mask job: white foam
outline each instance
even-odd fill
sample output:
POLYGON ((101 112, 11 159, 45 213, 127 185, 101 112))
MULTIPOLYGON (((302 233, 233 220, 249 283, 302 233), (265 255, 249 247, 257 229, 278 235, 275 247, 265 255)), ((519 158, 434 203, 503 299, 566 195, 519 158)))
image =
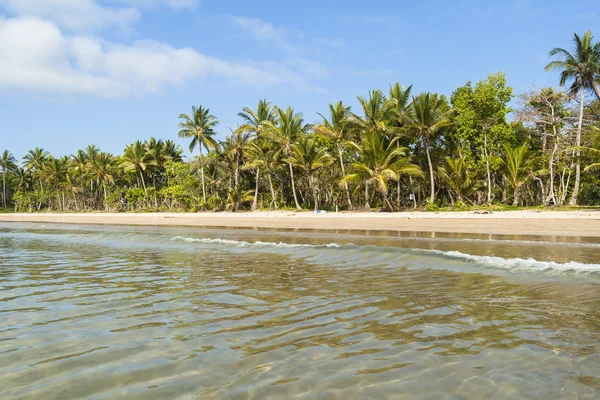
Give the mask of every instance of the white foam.
POLYGON ((524 271, 528 270, 532 271, 553 272, 600 272, 600 264, 588 264, 572 261, 565 263, 559 263, 551 261, 539 261, 532 258, 525 259, 519 258, 506 258, 491 256, 484 256, 472 255, 456 251, 425 250, 447 258, 459 259, 494 268, 500 268, 515 271, 524 271))
POLYGON ((181 240, 188 242, 196 242, 210 244, 220 244, 231 245, 237 247, 260 247, 283 248, 331 248, 340 247, 342 246, 336 243, 331 243, 322 245, 302 244, 296 244, 280 242, 268 242, 258 241, 251 243, 252 242, 215 238, 193 238, 178 236, 172 239, 181 240))
MULTIPOLYGON (((505 258, 493 256, 483 256, 467 254, 457 251, 446 251, 431 249, 410 249, 393 247, 359 246, 352 244, 343 244, 331 243, 322 245, 304 244, 296 244, 280 242, 266 242, 260 241, 252 242, 215 238, 193 238, 178 236, 173 240, 182 240, 186 242, 192 242, 210 244, 218 244, 243 248, 286 249, 330 249, 334 248, 344 250, 353 251, 360 250, 360 259, 378 259, 378 263, 382 262, 380 258, 382 251, 386 251, 386 259, 391 263, 402 255, 410 254, 427 258, 435 257, 463 261, 471 264, 514 272, 541 272, 553 274, 558 273, 600 273, 600 264, 588 264, 572 261, 565 263, 559 263, 551 261, 539 261, 532 258, 527 259, 517 258, 505 258), (394 252, 398 253, 395 257, 394 252)), ((358 257, 356 253, 350 255, 354 260, 358 257)), ((425 262, 423 266, 427 267, 432 262, 425 262)), ((435 264, 430 267, 444 267, 435 264)))

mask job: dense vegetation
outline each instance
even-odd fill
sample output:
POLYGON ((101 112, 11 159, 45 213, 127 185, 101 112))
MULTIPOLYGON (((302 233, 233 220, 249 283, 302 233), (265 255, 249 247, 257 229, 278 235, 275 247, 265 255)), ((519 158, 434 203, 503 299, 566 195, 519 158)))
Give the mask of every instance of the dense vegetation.
POLYGON ((549 52, 552 59, 546 69, 560 71, 559 83, 565 90, 546 88, 532 90, 517 97, 501 72, 482 81, 457 88, 449 98, 433 93, 413 94, 412 86, 404 87, 395 82, 387 91, 373 90, 365 97, 357 97, 361 108, 354 110, 341 102, 331 104, 319 122, 310 125, 292 107, 282 108, 261 99, 255 109, 245 107, 238 115, 242 124, 221 142, 216 141, 217 118, 205 107, 193 107, 191 114, 180 114, 179 136, 188 139, 195 158, 185 161, 181 150, 172 140, 149 139, 128 145, 121 156, 109 154, 92 145, 70 156, 54 157, 39 147, 29 151, 20 165, 9 151, 0 154, 0 169, 2 173, 2 208, 20 211, 73 211, 96 210, 131 211, 175 210, 180 211, 256 209, 261 208, 361 209, 378 208, 389 210, 422 207, 431 210, 445 205, 458 209, 497 204, 520 206, 577 204, 596 205, 600 204, 600 73, 600 43, 595 43, 589 31, 582 36, 575 35, 573 52, 558 48, 549 52))

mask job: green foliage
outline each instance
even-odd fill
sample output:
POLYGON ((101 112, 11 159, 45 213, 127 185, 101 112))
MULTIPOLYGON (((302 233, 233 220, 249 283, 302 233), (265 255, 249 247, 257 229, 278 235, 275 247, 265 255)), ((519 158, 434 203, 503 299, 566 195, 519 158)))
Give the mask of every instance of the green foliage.
POLYGON ((429 212, 436 212, 440 211, 440 209, 439 205, 435 202, 426 201, 425 210, 429 212))

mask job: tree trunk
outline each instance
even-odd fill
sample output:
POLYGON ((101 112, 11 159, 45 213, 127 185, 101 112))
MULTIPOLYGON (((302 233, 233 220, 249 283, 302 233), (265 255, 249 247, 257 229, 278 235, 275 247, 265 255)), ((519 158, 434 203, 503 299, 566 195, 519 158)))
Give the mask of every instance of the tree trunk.
POLYGON ((3 184, 3 207, 6 208, 6 187, 5 178, 6 172, 4 168, 2 172, 3 184))
POLYGON ((490 168, 489 157, 487 149, 487 133, 484 128, 484 154, 486 161, 486 165, 487 187, 487 202, 488 206, 491 205, 491 173, 490 168))
POLYGON ((554 169, 553 171, 554 164, 554 158, 556 153, 558 149, 558 142, 555 142, 550 158, 549 163, 549 175, 550 173, 549 192, 547 197, 545 200, 545 205, 549 204, 551 200, 555 206, 557 204, 554 188, 554 169))
POLYGON ((269 185, 272 199, 271 202, 271 207, 272 209, 274 205, 274 209, 276 209, 278 208, 276 200, 276 195, 273 186, 272 179, 269 171, 267 175, 268 177, 269 185))
POLYGON ((257 168, 256 173, 256 180, 254 197, 252 207, 252 211, 255 211, 257 208, 257 203, 259 187, 259 180, 260 168, 257 168))
POLYGON ((517 206, 519 205, 520 193, 520 186, 515 186, 515 189, 513 199, 513 206, 517 206))
POLYGON ((204 165, 202 147, 201 143, 199 143, 200 160, 201 172, 202 191, 204 204, 203 207, 206 207, 206 199, 205 184, 204 165))
POLYGON ((294 201, 296 206, 297 210, 302 210, 298 202, 296 193, 294 177, 293 173, 293 169, 292 164, 288 162, 290 173, 291 183, 294 201))
MULTIPOLYGON (((343 178, 345 178, 346 177, 342 154, 342 150, 339 145, 338 147, 339 159, 341 167, 343 178)), ((349 210, 352 210, 353 206, 352 205, 348 184, 347 182, 344 182, 345 189, 346 193, 349 210)))
POLYGON ((141 169, 139 172, 143 188, 145 193, 147 193, 147 189, 145 183, 143 175, 141 169))
POLYGON ((435 194, 434 177, 433 168, 430 154, 429 149, 428 140, 424 140, 424 145, 426 152, 427 159, 428 163, 430 179, 430 186, 431 190, 430 195, 430 203, 434 203, 435 199, 435 194))
POLYGON ((314 206, 314 211, 316 211, 318 210, 318 206, 317 191, 316 186, 314 183, 314 178, 311 173, 308 177, 309 179, 309 185, 311 186, 313 194, 314 206))
POLYGON ((585 92, 583 88, 581 88, 580 105, 578 125, 576 137, 576 144, 577 148, 576 155, 577 159, 576 160, 575 182, 571 198, 569 202, 570 205, 576 205, 579 192, 580 188, 580 180, 581 168, 580 159, 581 151, 579 147, 581 146, 582 125, 583 121, 584 105, 585 96, 585 92))
POLYGON ((414 190, 412 177, 409 177, 409 181, 410 183, 413 200, 413 209, 416 209, 417 207, 416 196, 414 190))
POLYGON ((365 207, 366 209, 370 209, 369 200, 368 183, 369 182, 365 182, 365 207))

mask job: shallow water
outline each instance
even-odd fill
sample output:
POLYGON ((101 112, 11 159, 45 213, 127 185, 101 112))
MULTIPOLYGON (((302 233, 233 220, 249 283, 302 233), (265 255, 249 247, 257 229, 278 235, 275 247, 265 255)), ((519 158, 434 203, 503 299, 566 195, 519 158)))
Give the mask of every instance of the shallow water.
POLYGON ((600 399, 600 244, 597 239, 516 237, 344 232, 337 233, 216 229, 105 227, 28 224, 0 225, 0 399, 231 398, 268 398, 529 399, 600 399))

